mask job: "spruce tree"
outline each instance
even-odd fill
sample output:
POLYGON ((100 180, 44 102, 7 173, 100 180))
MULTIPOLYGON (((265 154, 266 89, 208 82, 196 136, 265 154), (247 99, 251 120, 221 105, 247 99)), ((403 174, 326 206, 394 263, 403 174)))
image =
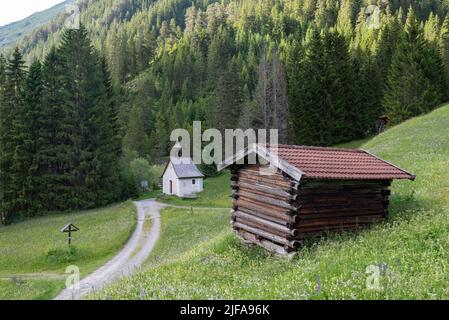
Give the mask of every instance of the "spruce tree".
POLYGON ((387 83, 387 87, 383 101, 384 106, 387 111, 392 123, 398 123, 412 117, 431 110, 441 103, 443 98, 444 82, 441 72, 442 67, 440 59, 430 45, 424 38, 424 33, 417 20, 412 9, 410 9, 407 16, 404 39, 399 45, 394 55, 390 69, 387 83))
POLYGON ((439 17, 432 12, 431 12, 428 18, 425 22, 424 27, 424 36, 427 41, 433 45, 437 45, 438 43, 439 36, 440 32, 440 24, 439 17))
POLYGON ((328 133, 323 130, 325 126, 330 120, 328 105, 329 105, 329 97, 326 93, 323 86, 326 73, 325 58, 323 52, 323 43, 319 31, 314 28, 308 41, 304 59, 300 63, 294 82, 296 82, 298 87, 293 93, 290 87, 290 114, 292 134, 294 143, 298 144, 313 145, 326 145, 330 139, 328 133))
POLYGON ((300 144, 321 145, 331 145, 361 136, 361 110, 355 98, 355 78, 347 40, 335 30, 326 30, 321 33, 315 28, 309 36, 305 56, 296 71, 297 75, 292 85, 289 79, 290 111, 290 119, 295 142, 300 144), (296 90, 292 89, 295 84, 299 86, 296 90))
POLYGON ((44 190, 41 179, 40 150, 39 146, 40 142, 40 131, 42 127, 42 79, 41 66, 40 62, 36 62, 31 65, 25 82, 24 91, 24 104, 16 112, 15 120, 13 125, 15 150, 14 155, 14 162, 11 168, 11 173, 14 185, 18 188, 16 199, 20 212, 29 216, 42 212, 44 205, 40 193, 44 190))
POLYGON ((70 182, 66 176, 69 166, 68 156, 71 145, 68 135, 71 120, 67 108, 68 94, 64 82, 64 67, 62 59, 55 48, 52 48, 45 58, 42 65, 42 80, 43 84, 42 91, 42 126, 39 133, 40 139, 39 147, 40 151, 39 163, 43 186, 40 193, 40 196, 48 211, 61 211, 67 209, 68 200, 70 197, 70 182))
POLYGON ((17 197, 20 187, 19 185, 14 184, 14 178, 11 170, 14 165, 14 158, 16 146, 15 143, 17 139, 14 128, 16 120, 16 113, 24 108, 24 84, 26 76, 25 64, 18 48, 15 48, 13 55, 8 61, 5 71, 5 82, 2 89, 2 97, 0 107, 0 203, 1 201, 0 213, 1 223, 10 223, 14 214, 18 212, 19 208, 17 197))
POLYGON ((207 113, 208 125, 209 127, 219 129, 222 133, 226 129, 237 128, 241 107, 244 101, 242 80, 239 73, 241 67, 234 57, 228 64, 226 71, 218 78, 216 87, 214 91, 213 99, 207 113))
POLYGON ((66 71, 62 79, 67 92, 65 103, 66 114, 70 120, 66 124, 65 130, 69 141, 69 147, 67 151, 65 179, 70 181, 70 186, 68 204, 69 208, 90 208, 107 202, 109 198, 113 196, 108 190, 104 190, 104 179, 110 178, 111 163, 118 161, 119 153, 111 156, 109 148, 115 139, 111 121, 113 110, 111 110, 111 91, 108 76, 103 69, 101 59, 92 47, 85 28, 82 26, 78 29, 69 29, 65 31, 58 53, 61 57, 63 67, 66 71))
POLYGON ((374 56, 361 50, 357 50, 354 55, 353 61, 355 73, 354 92, 354 106, 357 108, 359 116, 358 120, 353 127, 355 137, 363 137, 373 132, 376 122, 384 113, 382 102, 383 83, 380 69, 379 69, 374 56))
MULTIPOLYGON (((143 157, 147 154, 150 146, 148 139, 147 133, 145 131, 145 125, 143 121, 143 112, 141 106, 137 105, 132 107, 129 117, 126 134, 123 140, 123 147, 129 151, 136 152, 138 156, 143 157)), ((157 140, 153 143, 159 143, 157 140)), ((166 126, 166 124, 163 125, 166 126)))
MULTIPOLYGON (((377 44, 376 57, 376 63, 380 73, 382 83, 386 83, 393 58, 399 43, 403 41, 404 34, 404 30, 402 25, 401 16, 391 16, 387 11, 387 15, 383 18, 377 44)), ((383 93, 384 88, 382 88, 383 93)))
POLYGON ((100 180, 100 192, 104 193, 98 197, 99 200, 97 204, 100 205, 119 199, 121 193, 119 177, 119 164, 117 160, 121 157, 122 149, 119 124, 118 123, 118 113, 117 102, 108 66, 105 58, 101 58, 101 73, 105 92, 102 98, 103 110, 103 117, 101 118, 103 122, 100 126, 103 126, 102 137, 102 142, 100 143, 101 165, 102 168, 101 173, 103 179, 100 180))
POLYGON ((325 81, 322 85, 328 97, 327 105, 329 109, 330 117, 330 121, 325 126, 324 131, 328 130, 330 139, 326 142, 330 145, 351 140, 358 137, 357 125, 360 121, 360 112, 359 107, 354 101, 354 72, 351 59, 349 53, 349 48, 347 40, 335 30, 324 31, 323 42, 326 71, 325 81))
POLYGON ((149 145, 151 149, 150 156, 154 163, 162 163, 164 158, 169 155, 169 139, 170 133, 168 129, 168 122, 165 116, 162 112, 158 112, 155 117, 155 124, 154 129, 151 134, 149 138, 149 145))
POLYGON ((353 0, 342 0, 338 11, 338 15, 337 22, 336 26, 339 33, 345 36, 345 38, 349 39, 352 37, 353 31, 352 16, 353 18, 353 7, 354 5, 353 0))

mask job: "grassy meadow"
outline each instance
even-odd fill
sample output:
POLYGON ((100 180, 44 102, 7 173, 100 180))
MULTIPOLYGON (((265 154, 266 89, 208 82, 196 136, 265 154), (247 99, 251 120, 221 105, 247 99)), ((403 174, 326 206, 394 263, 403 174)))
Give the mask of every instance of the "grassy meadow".
POLYGON ((175 196, 170 196, 161 194, 157 197, 158 201, 169 204, 178 206, 223 208, 227 208, 231 206, 232 199, 231 198, 231 192, 229 183, 230 179, 230 175, 228 171, 226 171, 216 177, 204 179, 204 191, 198 194, 198 198, 194 199, 182 199, 175 196))
MULTIPOLYGON (((260 248, 241 244, 233 235, 229 224, 230 216, 226 210, 194 210, 193 214, 187 209, 166 209, 162 215, 163 231, 156 250, 147 262, 147 270, 123 280, 90 297, 95 298, 126 299, 449 299, 449 105, 427 115, 410 120, 381 134, 360 147, 368 150, 416 174, 416 181, 397 181, 393 183, 389 220, 359 232, 334 235, 305 244, 291 261, 268 254, 260 248)), ((203 206, 210 206, 222 200, 225 205, 228 195, 229 179, 220 176, 216 186, 223 190, 222 199, 209 204, 205 198, 198 202, 203 206)), ((210 178, 209 187, 214 184, 210 178)))
POLYGON ((83 277, 95 270, 115 255, 131 235, 136 224, 136 210, 134 204, 130 201, 124 203, 90 211, 51 215, 32 219, 13 225, 0 227, 0 299, 47 299, 55 297, 65 285, 65 268, 70 265, 77 265, 83 277), (73 223, 81 230, 73 234, 73 249, 68 251, 67 236, 59 231, 66 223, 73 223))

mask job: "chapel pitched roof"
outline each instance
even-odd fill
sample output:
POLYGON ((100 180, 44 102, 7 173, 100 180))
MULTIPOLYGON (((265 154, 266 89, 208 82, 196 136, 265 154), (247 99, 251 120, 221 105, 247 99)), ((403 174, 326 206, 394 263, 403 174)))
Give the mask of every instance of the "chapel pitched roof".
POLYGON ((188 158, 181 158, 174 161, 170 160, 168 161, 165 169, 163 175, 164 175, 167 168, 170 163, 171 162, 175 172, 176 176, 181 179, 194 178, 204 178, 204 176, 198 168, 193 162, 192 159, 188 158))

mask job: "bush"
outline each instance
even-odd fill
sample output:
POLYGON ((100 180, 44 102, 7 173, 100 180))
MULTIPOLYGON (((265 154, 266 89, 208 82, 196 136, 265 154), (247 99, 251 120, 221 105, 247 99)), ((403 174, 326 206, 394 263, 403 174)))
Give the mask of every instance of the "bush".
POLYGON ((135 198, 139 196, 140 192, 140 190, 136 182, 136 179, 129 169, 128 167, 122 167, 120 174, 120 178, 121 192, 122 199, 126 199, 135 198))
POLYGON ((141 189, 141 182, 145 180, 149 182, 149 189, 153 189, 157 188, 160 178, 162 174, 163 166, 151 166, 147 159, 141 158, 136 158, 130 163, 129 168, 130 166, 130 171, 134 177, 136 181, 136 185, 141 189))
POLYGON ((140 185, 140 182, 144 180, 149 181, 150 181, 152 177, 151 172, 151 166, 147 159, 141 158, 136 158, 130 163, 129 168, 130 166, 130 171, 140 185))
POLYGON ((148 187, 153 190, 158 188, 159 183, 162 173, 164 167, 159 165, 151 165, 147 159, 139 157, 137 153, 126 149, 124 149, 121 161, 120 183, 122 190, 122 199, 136 198, 140 196, 143 191, 140 183, 145 180, 149 183, 148 187))

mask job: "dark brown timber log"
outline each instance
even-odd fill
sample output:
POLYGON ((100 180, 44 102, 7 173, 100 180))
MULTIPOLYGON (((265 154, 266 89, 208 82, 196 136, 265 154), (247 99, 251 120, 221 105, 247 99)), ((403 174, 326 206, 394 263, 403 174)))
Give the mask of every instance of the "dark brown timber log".
POLYGON ((238 177, 243 181, 251 183, 259 183, 273 186, 282 188, 286 190, 290 189, 292 187, 290 182, 283 179, 282 178, 280 179, 273 176, 254 176, 250 174, 242 172, 241 172, 238 177))
POLYGON ((347 217, 365 216, 376 215, 385 215, 384 213, 384 209, 380 209, 376 210, 366 210, 354 212, 341 212, 323 213, 305 214, 301 214, 300 219, 302 221, 326 219, 332 218, 333 219, 337 219, 347 217))
POLYGON ((274 196, 283 198, 288 199, 292 196, 291 195, 290 193, 281 189, 257 183, 253 184, 247 183, 243 181, 239 183, 239 189, 244 190, 250 191, 253 190, 259 192, 263 194, 269 194, 274 196))
POLYGON ((360 224, 371 223, 374 221, 378 221, 384 218, 383 212, 382 214, 366 216, 343 217, 326 219, 313 220, 309 220, 305 221, 300 219, 298 226, 299 228, 304 227, 320 226, 327 227, 325 226, 341 225, 349 223, 352 224, 360 224))
POLYGON ((290 215, 285 212, 275 212, 269 209, 252 204, 240 199, 235 203, 237 204, 234 208, 235 211, 240 211, 257 216, 264 219, 268 220, 287 226, 293 224, 299 223, 299 215, 290 215))
POLYGON ((237 229, 241 229, 243 230, 262 237, 266 239, 280 244, 289 246, 290 247, 295 249, 299 246, 299 242, 297 241, 291 241, 284 238, 256 228, 244 224, 242 223, 236 222, 232 225, 237 229))
POLYGON ((295 237, 298 235, 298 230, 288 228, 288 227, 269 221, 240 211, 236 211, 232 213, 238 218, 242 219, 267 228, 268 229, 276 230, 286 235, 289 235, 295 237))
POLYGON ((258 202, 260 202, 274 206, 283 208, 291 210, 295 210, 296 208, 290 204, 285 201, 279 200, 264 196, 258 195, 255 194, 250 192, 244 191, 239 191, 239 198, 250 199, 255 200, 258 202))
POLYGON ((245 240, 250 242, 261 246, 268 250, 268 251, 278 253, 276 254, 284 255, 289 252, 291 252, 292 249, 287 246, 288 250, 286 250, 284 246, 281 246, 274 243, 268 240, 259 237, 246 231, 240 230, 236 232, 238 236, 245 240))
MULTIPOLYGON (((273 229, 267 226, 268 225, 263 225, 253 221, 247 220, 241 217, 233 216, 233 222, 236 223, 240 223, 250 227, 255 228, 259 230, 264 231, 277 236, 281 237, 290 241, 295 239, 296 236, 292 236, 289 232, 285 232, 275 229, 273 229)), ((298 231, 295 232, 298 233, 298 231)))

